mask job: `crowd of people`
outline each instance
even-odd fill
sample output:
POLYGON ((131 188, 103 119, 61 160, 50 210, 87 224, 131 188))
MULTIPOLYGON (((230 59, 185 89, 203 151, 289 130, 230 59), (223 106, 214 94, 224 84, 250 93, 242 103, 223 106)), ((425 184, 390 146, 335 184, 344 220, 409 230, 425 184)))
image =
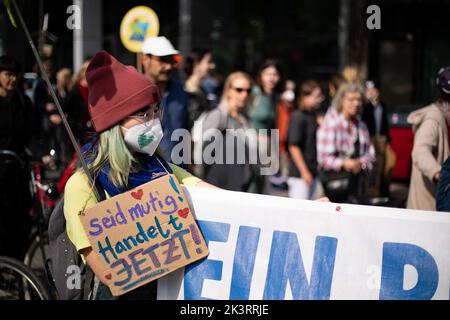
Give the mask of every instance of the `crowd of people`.
MULTIPOLYGON (((90 165, 95 172, 103 172, 98 165, 109 161, 111 175, 103 176, 108 194, 116 194, 121 190, 118 185, 127 184, 134 175, 138 182, 142 177, 142 171, 129 172, 136 161, 142 168, 155 166, 155 159, 136 158, 125 149, 139 150, 140 144, 130 142, 151 129, 132 123, 135 112, 140 120, 151 122, 158 144, 145 146, 152 149, 151 157, 157 148, 159 163, 193 185, 199 182, 229 190, 256 193, 270 193, 271 188, 285 189, 290 198, 314 200, 325 196, 334 202, 364 203, 368 195, 389 197, 389 186, 393 163, 386 158, 391 155, 387 106, 381 99, 380 88, 374 81, 365 81, 356 67, 348 67, 341 73, 330 78, 326 88, 315 79, 305 79, 297 83, 286 78, 280 61, 268 58, 259 67, 254 78, 247 72, 239 70, 230 73, 221 85, 213 75, 216 66, 212 52, 206 49, 194 50, 183 58, 166 37, 154 37, 146 40, 141 48, 143 74, 130 76, 114 58, 104 55, 95 66, 88 59, 74 76, 68 68, 59 69, 54 78, 51 61, 44 61, 45 72, 52 82, 69 124, 80 147, 97 148, 96 157, 90 165), (278 145, 276 157, 280 158, 280 170, 270 177, 262 175, 258 163, 238 162, 235 150, 230 150, 229 140, 207 135, 208 129, 215 129, 224 136, 231 129, 244 141, 246 158, 255 153, 258 145, 278 145), (178 142, 171 134, 178 129, 185 129, 192 133, 192 147, 181 152, 197 152, 208 148, 225 155, 232 153, 236 161, 221 163, 204 161, 171 166, 173 151, 178 142), (108 76, 101 73, 100 64, 117 67, 130 82, 125 81, 112 72, 101 84, 97 78, 108 76), (239 135, 247 129, 256 129, 255 141, 239 135), (107 115, 91 107, 107 100, 107 115), (123 144, 111 141, 123 133, 123 144), (140 82, 142 92, 135 89, 140 82), (274 129, 278 130, 278 135, 272 135, 274 129), (111 107, 114 98, 118 102, 111 107)), ((63 169, 73 162, 75 155, 59 113, 44 80, 40 76, 31 84, 20 79, 22 70, 13 57, 3 56, 0 60, 0 149, 12 150, 26 158, 27 150, 51 169, 63 169)), ((441 95, 432 105, 411 113, 408 119, 416 133, 412 155, 413 165, 407 207, 412 209, 449 210, 447 195, 450 183, 449 140, 450 104, 450 67, 439 72, 437 83, 441 95)), ((2 208, 0 218, 0 252, 17 256, 18 248, 3 247, 11 229, 28 233, 26 176, 2 163, 0 169, 2 208)), ((69 184, 76 189, 83 184, 83 177, 79 182, 69 184)))

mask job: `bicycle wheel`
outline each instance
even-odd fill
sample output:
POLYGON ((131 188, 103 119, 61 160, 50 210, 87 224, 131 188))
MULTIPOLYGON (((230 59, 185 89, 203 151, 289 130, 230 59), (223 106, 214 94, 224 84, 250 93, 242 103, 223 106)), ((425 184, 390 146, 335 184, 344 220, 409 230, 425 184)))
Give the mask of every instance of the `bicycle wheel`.
POLYGON ((21 262, 13 258, 1 256, 0 259, 0 300, 51 300, 51 295, 45 284, 37 277, 33 271, 21 262))
POLYGON ((42 272, 45 268, 45 261, 48 256, 48 235, 45 233, 42 238, 37 231, 33 233, 28 245, 26 251, 24 258, 24 264, 31 268, 36 272, 42 272))

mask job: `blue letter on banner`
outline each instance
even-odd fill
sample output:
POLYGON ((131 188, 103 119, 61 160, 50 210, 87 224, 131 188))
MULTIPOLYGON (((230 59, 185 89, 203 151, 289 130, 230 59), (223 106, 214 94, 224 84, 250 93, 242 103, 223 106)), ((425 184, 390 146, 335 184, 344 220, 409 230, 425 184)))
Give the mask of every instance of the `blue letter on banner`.
POLYGON ((273 237, 267 277, 265 287, 263 300, 284 300, 288 279, 292 290, 292 295, 294 299, 329 299, 330 295, 337 244, 337 238, 317 236, 316 241, 310 280, 309 285, 304 268, 298 240, 296 234, 287 232, 275 231, 273 237))
MULTIPOLYGON (((222 276, 222 268, 223 262, 215 260, 205 260, 203 259, 185 267, 184 284, 184 298, 187 300, 199 300, 203 299, 201 296, 202 288, 204 279, 221 280, 222 276)), ((212 241, 217 242, 227 242, 229 234, 230 226, 229 224, 215 222, 196 220, 207 244, 212 241)))
POLYGON ((253 274, 260 232, 260 228, 256 228, 245 226, 240 226, 233 265, 233 271, 231 283, 230 300, 248 300, 250 291, 251 282, 253 274))
POLYGON ((381 280, 380 299, 385 299, 389 300, 398 299, 405 299, 424 300, 432 298, 437 288, 439 277, 438 268, 434 259, 426 250, 416 245, 400 243, 384 243, 383 248, 382 273, 381 280), (404 290, 404 266, 407 264, 411 265, 417 270, 418 276, 418 280, 416 286, 409 290, 404 290))

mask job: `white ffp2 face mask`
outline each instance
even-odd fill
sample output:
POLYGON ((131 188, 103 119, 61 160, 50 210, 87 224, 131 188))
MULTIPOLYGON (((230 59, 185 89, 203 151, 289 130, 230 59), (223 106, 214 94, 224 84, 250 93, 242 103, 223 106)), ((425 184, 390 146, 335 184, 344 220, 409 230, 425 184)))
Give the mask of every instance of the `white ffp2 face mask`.
POLYGON ((154 154, 161 141, 163 136, 163 132, 159 118, 154 119, 149 121, 141 124, 136 125, 128 129, 124 128, 126 131, 124 138, 125 142, 130 150, 132 151, 149 154, 150 156, 154 154))

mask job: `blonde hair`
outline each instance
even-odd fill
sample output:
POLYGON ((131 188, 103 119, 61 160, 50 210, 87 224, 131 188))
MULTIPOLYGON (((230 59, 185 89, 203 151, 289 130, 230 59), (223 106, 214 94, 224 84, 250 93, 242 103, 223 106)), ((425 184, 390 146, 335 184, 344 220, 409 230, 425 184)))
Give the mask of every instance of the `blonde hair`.
POLYGON ((358 83, 358 84, 362 82, 362 76, 361 71, 359 67, 355 65, 349 65, 344 68, 342 72, 342 75, 345 80, 350 83, 358 83))
POLYGON ((59 75, 61 75, 65 77, 71 77, 72 75, 71 69, 69 68, 64 68, 60 69, 57 73, 57 77, 59 75))
POLYGON ((73 86, 72 81, 72 73, 71 69, 67 68, 63 68, 59 70, 56 75, 58 89, 70 90, 73 86), (63 88, 59 88, 60 84, 60 82, 59 82, 61 78, 63 79, 65 83, 63 83, 64 87, 63 88))
POLYGON ((339 88, 342 84, 347 82, 343 76, 338 74, 337 74, 333 76, 332 77, 329 81, 328 86, 329 94, 331 98, 334 97, 339 88))
POLYGON ((332 101, 332 106, 340 113, 342 110, 342 101, 346 94, 349 93, 356 93, 354 92, 360 93, 362 98, 364 97, 364 92, 363 88, 360 84, 356 83, 343 83, 339 88, 332 101))
POLYGON ((84 62, 79 71, 74 77, 72 81, 72 87, 77 84, 85 77, 86 71, 89 65, 90 61, 91 60, 88 60, 84 62))
POLYGON ((249 74, 246 73, 241 71, 236 71, 230 74, 229 74, 225 81, 222 95, 221 99, 221 103, 223 103, 227 104, 227 94, 228 92, 231 88, 234 81, 239 78, 243 78, 246 79, 249 83, 251 87, 253 82, 249 74))

